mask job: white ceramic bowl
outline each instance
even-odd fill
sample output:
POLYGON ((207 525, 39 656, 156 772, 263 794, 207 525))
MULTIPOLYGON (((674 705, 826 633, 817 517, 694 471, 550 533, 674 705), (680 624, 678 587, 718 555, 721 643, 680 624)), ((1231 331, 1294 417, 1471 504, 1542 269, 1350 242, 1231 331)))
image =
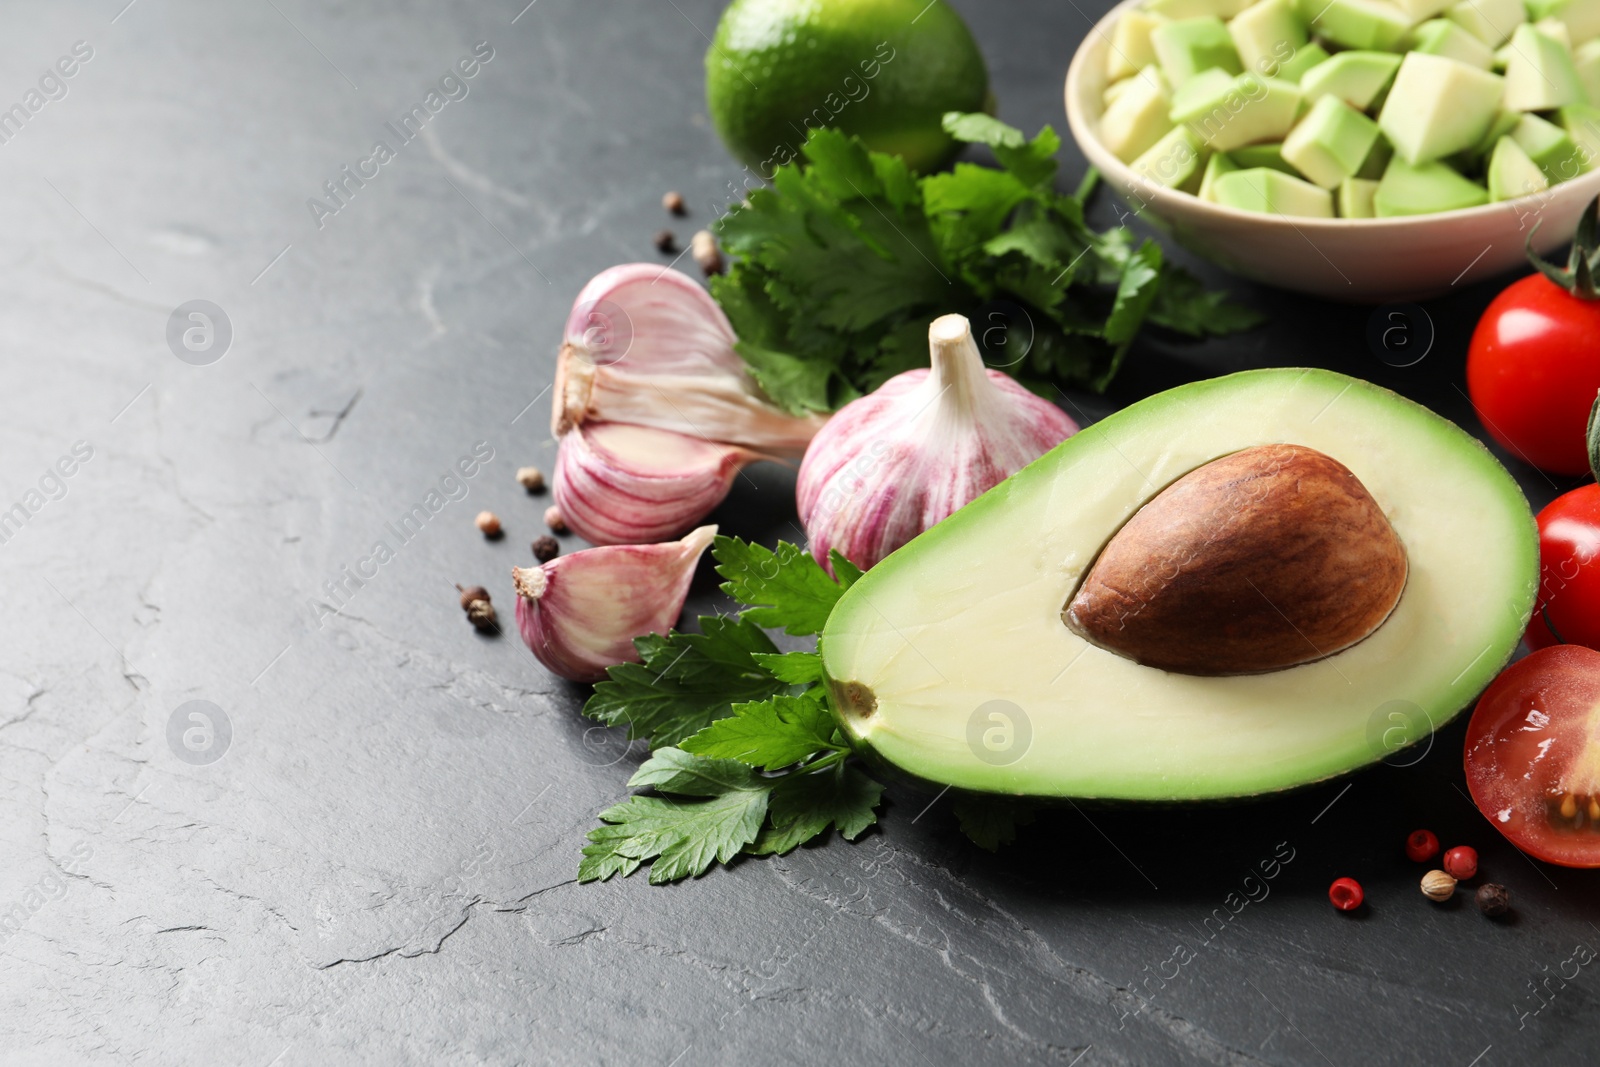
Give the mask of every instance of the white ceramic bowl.
POLYGON ((1542 256, 1568 244, 1584 207, 1600 193, 1600 168, 1555 186, 1548 192, 1475 208, 1394 219, 1321 219, 1270 215, 1224 207, 1160 185, 1138 175, 1103 146, 1098 137, 1111 28, 1125 10, 1139 6, 1144 0, 1124 0, 1092 29, 1077 50, 1066 77, 1065 100, 1070 131, 1089 162, 1100 171, 1133 212, 1171 234, 1184 246, 1236 273, 1263 283, 1344 302, 1381 303, 1425 298, 1526 265, 1524 246, 1531 227, 1539 222, 1534 247, 1542 256))

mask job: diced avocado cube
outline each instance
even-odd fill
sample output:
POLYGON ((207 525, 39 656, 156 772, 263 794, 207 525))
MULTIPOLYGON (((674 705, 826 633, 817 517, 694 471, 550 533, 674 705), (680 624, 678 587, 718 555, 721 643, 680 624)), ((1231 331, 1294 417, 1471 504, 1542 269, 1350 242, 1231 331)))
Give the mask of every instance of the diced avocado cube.
POLYGON ((1366 110, 1393 79, 1401 64, 1401 57, 1392 53, 1365 51, 1348 51, 1337 54, 1308 71, 1299 83, 1303 95, 1309 104, 1324 96, 1335 96, 1358 110, 1366 110))
MULTIPOLYGON (((1413 20, 1397 7, 1382 0, 1329 0, 1324 7, 1321 0, 1312 0, 1306 5, 1314 8, 1308 16, 1312 32, 1344 48, 1396 52, 1401 51, 1413 20)), ((1304 5, 1301 13, 1307 13, 1304 5)))
POLYGON ((1403 12, 1413 24, 1431 18, 1445 10, 1454 0, 1389 0, 1403 12))
POLYGON ((1592 105, 1600 106, 1600 39, 1586 42, 1578 46, 1574 53, 1574 64, 1584 91, 1586 102, 1592 105))
POLYGON ((1465 164, 1457 168, 1464 171, 1480 164, 1488 158, 1499 139, 1510 132, 1520 122, 1523 113, 1501 109, 1496 113, 1489 127, 1477 143, 1462 152, 1459 157, 1465 164))
POLYGON ((1176 189, 1201 171, 1201 145, 1184 126, 1176 126, 1132 162, 1129 168, 1150 182, 1176 189))
POLYGON ((1151 31, 1151 42, 1162 71, 1173 86, 1179 86, 1200 72, 1217 66, 1231 74, 1242 73, 1241 63, 1226 26, 1218 17, 1208 16, 1166 22, 1151 31))
POLYGON ((1215 151, 1229 151, 1249 144, 1280 140, 1292 127, 1299 112, 1301 92, 1291 83, 1247 73, 1233 78, 1228 86, 1220 86, 1201 95, 1187 95, 1181 117, 1174 111, 1174 120, 1183 123, 1198 139, 1215 151))
POLYGON ((1545 191, 1549 186, 1549 182, 1541 170, 1511 136, 1504 136, 1497 143, 1492 153, 1487 171, 1487 183, 1491 201, 1497 202, 1545 191))
POLYGON ((1217 99, 1233 90, 1237 76, 1218 68, 1211 68, 1197 74, 1179 86, 1172 92, 1169 116, 1174 123, 1183 123, 1209 110, 1217 99))
POLYGON ((1589 105, 1579 104, 1559 109, 1558 116, 1560 124, 1575 141, 1586 169, 1592 169, 1600 155, 1600 108, 1589 105))
POLYGON ((1282 80, 1297 83, 1301 81, 1304 74, 1329 58, 1329 53, 1316 42, 1311 42, 1301 47, 1287 60, 1278 65, 1275 72, 1270 66, 1263 73, 1270 77, 1276 77, 1282 80))
POLYGON ((1509 58, 1504 79, 1504 107, 1509 110, 1524 111, 1547 110, 1586 100, 1571 53, 1565 46, 1530 25, 1522 25, 1516 30, 1511 40, 1512 54, 1509 58))
POLYGON ((1418 26, 1413 33, 1413 51, 1444 56, 1484 70, 1490 70, 1495 64, 1495 52, 1459 24, 1448 19, 1433 19, 1418 26))
POLYGON ((1283 159, 1281 152, 1282 144, 1260 144, 1241 147, 1230 152, 1229 156, 1239 169, 1268 168, 1276 170, 1294 177, 1300 177, 1299 173, 1283 159))
POLYGON ((1374 197, 1375 215, 1380 218, 1426 214, 1478 206, 1488 202, 1488 192, 1484 187, 1470 181, 1442 162, 1432 161, 1414 165, 1397 156, 1387 168, 1374 197))
POLYGON ((1207 162, 1197 196, 1204 200, 1215 202, 1214 185, 1218 177, 1241 169, 1227 153, 1216 152, 1211 155, 1207 162))
POLYGON ((1173 125, 1168 116, 1169 100, 1165 85, 1160 79, 1147 76, 1148 71, 1128 79, 1128 85, 1107 108, 1100 121, 1100 137, 1106 148, 1124 162, 1131 162, 1169 131, 1173 125))
POLYGON ((1150 0, 1144 7, 1144 11, 1174 20, 1202 17, 1215 17, 1225 20, 1234 17, 1248 6, 1251 0, 1150 0))
POLYGON ((1377 124, 1336 96, 1323 96, 1282 142, 1282 157, 1315 184, 1326 189, 1333 189, 1343 180, 1356 174, 1379 135, 1377 124))
POLYGON ((1394 154, 1392 146, 1381 134, 1373 144, 1366 158, 1362 163, 1355 176, 1362 179, 1375 181, 1381 178, 1394 154))
POLYGON ((1527 13, 1521 0, 1462 0, 1446 9, 1446 17, 1458 23, 1492 49, 1497 48, 1508 39, 1516 28, 1527 21, 1527 13))
POLYGON ((1536 115, 1524 114, 1509 135, 1553 185, 1571 179, 1584 172, 1589 161, 1572 137, 1562 128, 1536 115))
POLYGON ((1334 217, 1332 197, 1328 191, 1297 178, 1269 168, 1250 168, 1218 176, 1213 186, 1213 194, 1219 204, 1242 210, 1283 215, 1330 218, 1334 217))
POLYGON ((1535 20, 1558 19, 1567 26, 1570 43, 1581 44, 1600 35, 1600 0, 1526 0, 1525 5, 1530 18, 1535 20))
POLYGON ((1150 33, 1166 19, 1135 9, 1122 14, 1112 31, 1107 60, 1107 76, 1111 79, 1125 78, 1157 61, 1150 39, 1150 33))
POLYGON ((1374 197, 1379 185, 1378 181, 1352 177, 1344 179, 1340 184, 1336 193, 1336 205, 1339 218, 1375 218, 1374 197))
POLYGON ((1565 23, 1558 19, 1550 18, 1544 18, 1529 24, 1542 33, 1561 44, 1571 51, 1574 46, 1570 32, 1565 23))
POLYGON ((1476 144, 1486 131, 1500 105, 1503 79, 1458 61, 1441 56, 1412 52, 1405 56, 1377 121, 1399 157, 1413 165, 1445 157, 1476 144))
POLYGON ((1292 0, 1261 0, 1246 9, 1228 23, 1228 30, 1245 69, 1266 74, 1289 59, 1309 41, 1306 27, 1292 0))

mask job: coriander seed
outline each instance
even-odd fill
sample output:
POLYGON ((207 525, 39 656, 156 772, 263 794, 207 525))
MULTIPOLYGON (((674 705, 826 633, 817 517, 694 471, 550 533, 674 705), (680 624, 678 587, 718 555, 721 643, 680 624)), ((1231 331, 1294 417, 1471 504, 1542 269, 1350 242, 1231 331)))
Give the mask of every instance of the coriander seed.
POLYGON ((544 521, 547 527, 555 534, 565 534, 569 529, 558 507, 552 505, 545 510, 544 521))
POLYGON ((723 261, 714 235, 708 230, 702 229, 694 234, 691 243, 693 257, 706 276, 722 273, 723 261))
POLYGON ((685 199, 678 191, 669 191, 663 195, 662 206, 666 211, 675 216, 683 216, 688 213, 685 199))
POLYGON ((1435 902, 1440 902, 1450 899, 1453 895, 1458 881, 1445 871, 1436 869, 1428 872, 1421 880, 1420 887, 1423 894, 1435 902))
POLYGON ((500 521, 496 515, 489 511, 482 511, 477 516, 475 520, 476 527, 482 532, 486 539, 495 540, 503 536, 503 528, 500 521))
POLYGON ((533 466, 519 467, 516 473, 516 478, 520 485, 530 494, 535 494, 543 491, 546 485, 545 478, 541 470, 533 466))
POLYGON ((466 611, 474 600, 490 601, 490 593, 483 586, 476 586, 464 588, 457 583, 456 587, 460 592, 460 607, 466 611))

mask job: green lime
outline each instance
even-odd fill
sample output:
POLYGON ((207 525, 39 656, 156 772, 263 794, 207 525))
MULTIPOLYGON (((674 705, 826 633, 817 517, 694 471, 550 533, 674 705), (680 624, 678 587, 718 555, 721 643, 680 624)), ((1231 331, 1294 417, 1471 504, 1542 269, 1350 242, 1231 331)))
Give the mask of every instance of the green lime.
POLYGON ((972 35, 958 13, 941 0, 734 0, 722 17, 706 57, 708 106, 711 120, 731 151, 765 179, 778 167, 799 155, 810 128, 834 127, 858 136, 872 149, 901 155, 914 170, 927 171, 945 163, 958 147, 940 126, 945 111, 982 111, 988 103, 988 72, 972 35))

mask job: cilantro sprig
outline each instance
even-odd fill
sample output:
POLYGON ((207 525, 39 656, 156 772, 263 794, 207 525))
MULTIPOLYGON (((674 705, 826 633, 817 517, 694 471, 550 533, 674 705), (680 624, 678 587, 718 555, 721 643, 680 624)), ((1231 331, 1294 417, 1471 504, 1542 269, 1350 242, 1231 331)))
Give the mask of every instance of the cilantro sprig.
MULTIPOLYGON (((781 855, 833 831, 852 841, 876 823, 885 787, 856 766, 823 683, 822 659, 818 651, 778 651, 763 626, 802 636, 820 633, 838 598, 862 573, 835 553, 830 559, 837 581, 798 546, 782 542, 772 549, 719 535, 712 549, 723 590, 742 604, 739 616, 702 616, 699 633, 672 632, 635 641, 644 662, 613 667, 584 708, 585 714, 608 725, 628 727, 630 737, 650 739, 654 752, 627 783, 641 792, 599 813, 601 825, 589 833, 578 871, 581 883, 631 875, 647 862, 652 885, 696 877, 741 855, 781 855)), ((978 844, 990 850, 1010 841, 1029 814, 1019 801, 962 796, 955 808, 960 827, 978 844)))
POLYGON ((1148 323, 1196 337, 1244 330, 1260 320, 1255 313, 1203 288, 1193 276, 1166 261, 1154 241, 1135 242, 1125 226, 1098 233, 1085 223, 1084 208, 1092 180, 1068 196, 1054 190, 1060 138, 1047 126, 1033 139, 986 114, 946 114, 944 128, 959 140, 988 146, 1000 167, 961 163, 948 172, 915 177, 898 157, 869 151, 860 141, 830 128, 810 132, 803 161, 779 167, 770 182, 715 225, 715 233, 737 261, 710 285, 739 337, 738 350, 769 397, 790 411, 830 411, 906 369, 927 365, 926 326, 936 316, 956 311, 973 318, 987 343, 993 321, 985 312, 1005 304, 1020 306, 1031 329, 1015 324, 1018 340, 1001 330, 992 340, 1007 346, 993 364, 1032 384, 1081 384, 1102 390, 1116 373, 1135 335, 1148 323))

